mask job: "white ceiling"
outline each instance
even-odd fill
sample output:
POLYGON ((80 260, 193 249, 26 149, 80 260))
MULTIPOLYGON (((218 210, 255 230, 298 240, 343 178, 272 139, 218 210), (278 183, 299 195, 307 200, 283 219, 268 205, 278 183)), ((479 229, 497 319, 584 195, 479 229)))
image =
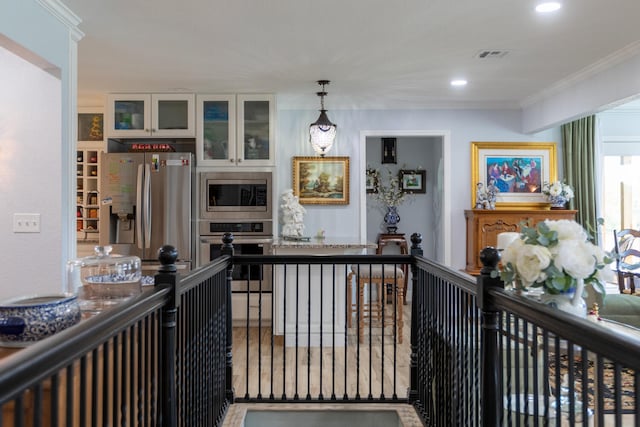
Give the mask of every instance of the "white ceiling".
POLYGON ((638 44, 640 37, 640 0, 562 0, 563 8, 553 15, 538 15, 534 10, 535 0, 183 0, 61 0, 83 20, 79 28, 86 34, 79 44, 79 105, 91 105, 105 93, 120 92, 277 93, 279 108, 319 108, 317 79, 330 79, 325 104, 328 109, 425 108, 519 108, 544 91, 549 91, 617 52, 638 44), (475 56, 482 50, 508 51, 507 55, 498 59, 479 59, 475 56), (464 88, 450 88, 449 80, 465 77, 470 83, 464 88))

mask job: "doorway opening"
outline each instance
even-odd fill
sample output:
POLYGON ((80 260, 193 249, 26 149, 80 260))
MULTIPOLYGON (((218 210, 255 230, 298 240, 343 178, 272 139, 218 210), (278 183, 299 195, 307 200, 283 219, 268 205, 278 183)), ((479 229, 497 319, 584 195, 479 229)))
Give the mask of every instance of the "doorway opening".
MULTIPOLYGON (((450 187, 451 183, 450 170, 450 131, 409 131, 387 130, 368 130, 360 132, 360 176, 365 177, 367 167, 376 167, 394 173, 401 169, 416 169, 420 167, 426 171, 425 194, 415 194, 409 203, 401 207, 401 215, 400 232, 406 232, 408 241, 412 233, 419 231, 422 235, 422 245, 425 256, 447 265, 451 265, 451 222, 448 213, 450 209, 450 187), (397 164, 382 164, 381 138, 397 138, 397 164), (403 154, 403 143, 406 150, 403 154)), ((384 207, 374 201, 368 196, 363 184, 360 192, 360 236, 366 236, 368 241, 376 241, 378 232, 385 232, 380 226, 384 207)))

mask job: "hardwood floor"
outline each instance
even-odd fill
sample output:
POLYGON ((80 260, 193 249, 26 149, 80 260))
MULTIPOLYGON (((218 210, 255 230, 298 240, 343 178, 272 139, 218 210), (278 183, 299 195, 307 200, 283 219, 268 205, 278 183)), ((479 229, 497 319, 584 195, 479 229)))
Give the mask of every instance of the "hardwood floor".
MULTIPOLYGON (((345 347, 336 347, 335 352, 329 347, 297 347, 284 347, 282 337, 275 337, 272 342, 271 328, 249 328, 248 337, 245 328, 234 328, 233 347, 234 374, 233 383, 237 400, 260 397, 267 399, 272 395, 275 400, 283 399, 283 392, 287 399, 299 398, 300 402, 287 406, 280 403, 264 407, 279 410, 295 408, 296 410, 317 409, 317 404, 305 404, 306 399, 317 400, 321 392, 324 400, 329 400, 334 393, 338 402, 320 406, 327 410, 341 410, 354 406, 364 409, 372 404, 352 405, 339 405, 345 394, 352 400, 358 396, 362 399, 384 397, 391 400, 395 392, 398 398, 406 398, 409 386, 410 364, 410 304, 404 307, 404 317, 403 344, 394 343, 391 327, 386 328, 383 340, 380 327, 373 327, 371 340, 367 324, 363 342, 358 346, 355 326, 349 330, 345 364, 345 347), (370 348, 372 357, 368 358, 370 348)), ((225 420, 224 426, 242 426, 244 414, 248 408, 259 408, 253 404, 235 403, 229 411, 229 418, 225 420)), ((635 414, 622 414, 622 424, 616 424, 614 414, 605 414, 603 427, 634 425, 635 414)), ((409 421, 403 421, 406 426, 420 425, 411 405, 390 405, 396 408, 410 408, 409 421)), ((577 424, 594 426, 596 422, 593 416, 586 422, 577 424)), ((559 425, 570 425, 563 416, 559 425)))
POLYGON ((234 376, 233 382, 237 398, 272 397, 281 399, 284 393, 287 398, 316 399, 321 395, 325 399, 330 399, 334 393, 337 399, 344 399, 345 392, 350 399, 361 397, 406 398, 409 385, 410 351, 410 305, 405 305, 404 312, 403 344, 394 342, 392 326, 385 327, 384 335, 380 326, 372 325, 371 336, 369 336, 369 325, 365 324, 363 341, 358 345, 356 325, 349 329, 346 350, 344 346, 332 348, 328 346, 318 347, 285 347, 283 337, 272 337, 271 327, 256 328, 238 328, 234 328, 233 343, 234 376))

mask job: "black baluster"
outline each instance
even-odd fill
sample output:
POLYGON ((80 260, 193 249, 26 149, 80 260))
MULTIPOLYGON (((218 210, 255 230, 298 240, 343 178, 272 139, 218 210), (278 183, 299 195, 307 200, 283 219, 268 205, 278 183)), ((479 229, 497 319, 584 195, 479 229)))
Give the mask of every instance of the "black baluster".
MULTIPOLYGON (((233 378, 232 345, 232 337, 233 333, 232 324, 232 297, 231 288, 233 268, 233 262, 231 261, 227 268, 226 297, 226 382, 226 391, 227 399, 231 404, 234 400, 233 378)), ((234 238, 232 233, 225 233, 222 239, 223 243, 221 250, 221 255, 228 255, 232 257, 234 252, 232 243, 233 243, 234 238)))
POLYGON ((175 375, 176 369, 176 315, 180 300, 177 287, 177 269, 175 262, 178 256, 177 250, 173 246, 165 245, 158 250, 158 258, 161 265, 154 279, 156 286, 166 286, 170 287, 169 299, 166 305, 162 308, 161 321, 163 350, 160 355, 161 380, 160 385, 161 411, 161 426, 177 426, 177 414, 176 381, 175 375))
MULTIPOLYGON (((414 257, 411 262, 412 282, 411 330, 410 346, 411 350, 410 363, 410 380, 409 401, 414 402, 419 399, 418 388, 419 384, 418 379, 419 372, 418 367, 418 328, 419 314, 425 312, 421 306, 419 313, 418 306, 419 306, 417 297, 418 289, 418 271, 415 259, 416 256, 423 256, 423 251, 421 246, 422 238, 421 233, 413 233, 411 236, 412 245, 409 253, 414 257)), ((424 288, 419 291, 423 292, 424 288)))
POLYGON ((499 252, 494 247, 488 247, 482 250, 480 257, 483 267, 477 280, 478 286, 478 294, 477 303, 482 313, 481 325, 482 329, 481 340, 481 391, 481 414, 484 426, 500 426, 501 403, 503 400, 501 386, 501 371, 498 342, 499 336, 499 326, 500 313, 494 305, 489 290, 499 288, 504 288, 504 284, 499 277, 492 277, 491 273, 495 271, 500 258, 499 252))

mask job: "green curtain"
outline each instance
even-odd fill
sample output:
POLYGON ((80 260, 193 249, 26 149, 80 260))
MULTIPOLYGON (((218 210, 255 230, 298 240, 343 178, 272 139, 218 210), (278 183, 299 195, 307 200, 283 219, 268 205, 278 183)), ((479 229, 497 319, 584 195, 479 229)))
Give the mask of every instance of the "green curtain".
POLYGON ((577 221, 595 236, 595 231, 597 226, 596 207, 596 187, 595 126, 596 118, 592 115, 561 126, 563 155, 564 179, 575 190, 575 197, 570 202, 570 208, 577 210, 577 221))

